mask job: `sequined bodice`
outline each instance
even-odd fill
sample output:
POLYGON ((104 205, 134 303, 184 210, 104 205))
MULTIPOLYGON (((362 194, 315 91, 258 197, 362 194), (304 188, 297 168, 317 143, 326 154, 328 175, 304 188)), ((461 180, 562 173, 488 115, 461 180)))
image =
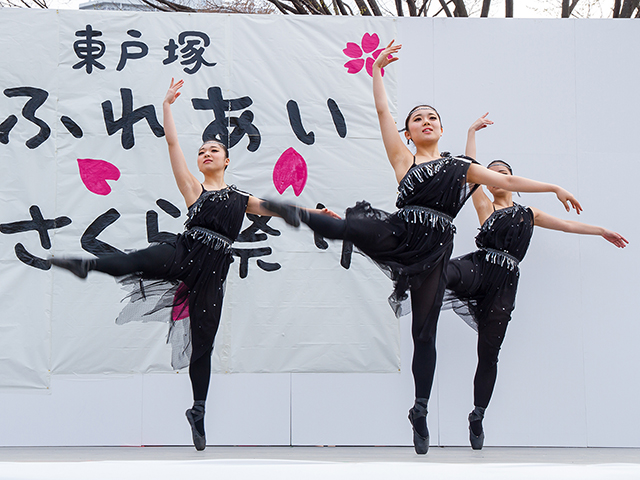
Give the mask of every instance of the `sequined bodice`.
POLYGON ((486 248, 498 250, 509 254, 521 261, 524 257, 528 248, 533 233, 534 223, 533 211, 529 208, 515 203, 512 206, 494 211, 487 219, 480 228, 480 231, 476 237, 476 245, 480 248, 486 248))
POLYGON ((467 184, 466 175, 471 161, 461 157, 454 157, 445 152, 442 158, 412 166, 399 184, 396 206, 400 208, 411 206, 426 207, 443 213, 451 218, 455 217, 473 191, 475 186, 467 184))
POLYGON ((248 199, 248 195, 238 190, 235 186, 232 185, 220 190, 210 191, 203 190, 200 196, 188 210, 185 226, 187 231, 199 227, 210 230, 224 236, 233 241, 237 238, 241 228, 248 199))

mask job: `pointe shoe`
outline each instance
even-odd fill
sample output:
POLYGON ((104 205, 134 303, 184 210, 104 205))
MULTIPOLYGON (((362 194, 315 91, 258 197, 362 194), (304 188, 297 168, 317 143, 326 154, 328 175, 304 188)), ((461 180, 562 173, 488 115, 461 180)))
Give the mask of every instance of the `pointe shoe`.
POLYGON ((468 419, 470 424, 469 426, 470 442, 471 446, 473 450, 481 450, 483 447, 485 436, 484 432, 482 428, 482 422, 484 415, 484 408, 476 407, 469 415, 468 419), (475 421, 480 421, 480 426, 482 430, 478 436, 473 431, 471 427, 471 422, 475 421))
POLYGON ((203 420, 204 416, 204 402, 199 406, 200 402, 195 402, 193 408, 186 410, 185 414, 190 425, 192 432, 192 438, 194 446, 197 451, 203 451, 206 447, 206 438, 204 432, 202 433, 199 432, 196 426, 196 422, 203 420))
POLYGON ((485 436, 484 432, 477 436, 473 433, 473 432, 470 427, 469 429, 470 439, 470 443, 473 450, 480 450, 484 447, 483 446, 485 436))
POLYGON ((413 429, 413 443, 416 454, 424 455, 428 452, 429 446, 429 433, 427 428, 426 432, 426 436, 421 435, 417 430, 414 422, 419 418, 426 417, 427 413, 426 407, 420 403, 416 402, 414 406, 409 411, 408 417, 413 429))
POLYGON ((301 220, 301 214, 302 210, 300 207, 278 201, 270 200, 262 200, 262 206, 268 210, 280 216, 288 224, 295 227, 299 227, 301 220))
POLYGON ((56 257, 52 257, 48 260, 51 265, 68 270, 79 278, 84 279, 87 277, 88 272, 91 268, 93 260, 85 259, 62 258, 56 257))

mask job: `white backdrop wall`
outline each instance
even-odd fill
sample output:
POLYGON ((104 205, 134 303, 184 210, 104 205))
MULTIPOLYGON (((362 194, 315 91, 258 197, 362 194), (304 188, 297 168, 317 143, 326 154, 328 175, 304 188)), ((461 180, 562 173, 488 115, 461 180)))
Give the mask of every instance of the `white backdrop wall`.
MULTIPOLYGON (((635 122, 640 101, 634 93, 640 68, 627 46, 637 44, 639 34, 628 21, 559 21, 464 19, 354 19, 66 12, 22 12, 4 9, 3 16, 0 124, 12 114, 19 119, 0 148, 2 226, 29 219, 29 206, 38 205, 44 218, 71 217, 71 224, 50 231, 52 248, 45 248, 34 231, 0 234, 3 307, 0 359, 1 445, 121 445, 190 444, 189 432, 182 412, 191 402, 187 375, 172 373, 165 324, 114 324, 124 292, 107 276, 93 275, 84 283, 64 272, 39 270, 18 261, 14 248, 19 241, 33 255, 84 254, 79 239, 96 217, 114 207, 122 215, 99 239, 122 250, 147 246, 145 215, 149 209, 158 213, 160 231, 180 232, 184 216, 173 220, 155 204, 162 197, 185 211, 170 173, 163 140, 154 136, 144 120, 134 126, 135 147, 124 150, 119 133, 107 136, 100 103, 111 99, 116 119, 120 117, 120 88, 132 88, 134 106, 160 105, 170 77, 186 77, 185 93, 174 107, 184 151, 194 151, 213 114, 192 109, 190 99, 206 97, 207 88, 220 85, 225 99, 249 96, 262 145, 251 153, 246 136, 232 150, 228 181, 259 196, 278 195, 271 179, 275 161, 291 146, 307 161, 308 181, 299 197, 289 187, 283 197, 311 206, 320 200, 338 212, 364 197, 381 208, 393 209, 395 185, 380 141, 366 68, 350 74, 344 66, 347 41, 362 44, 363 35, 378 33, 381 45, 393 38, 404 44, 399 60, 384 76, 399 125, 412 105, 425 102, 438 106, 446 130, 441 149, 462 153, 469 123, 488 110, 496 125, 478 134, 478 160, 505 159, 522 175, 561 184, 576 194, 585 208, 581 220, 617 229, 633 242, 622 252, 600 239, 537 230, 522 269, 517 307, 502 351, 497 388, 485 421, 488 445, 639 446, 635 399, 639 395, 636 340, 640 330, 633 311, 636 225, 632 220, 635 122), (182 31, 205 31, 213 42, 203 57, 218 64, 187 75, 178 61, 164 65, 167 41, 182 31), (28 86, 46 90, 51 95, 35 115, 52 127, 51 137, 35 149, 24 144, 39 129, 20 114, 28 97, 9 97, 6 89, 28 86), (79 178, 77 158, 109 160, 121 173, 108 195, 92 194, 79 178), (80 60, 71 46, 88 24, 103 32, 105 70, 72 69, 80 60), (127 31, 138 30, 150 53, 143 58, 130 60, 117 72, 121 42, 138 40, 127 31), (302 144, 290 127, 286 104, 296 100, 305 129, 316 134, 312 145, 302 144), (347 136, 340 138, 326 106, 332 97, 345 117, 347 136), (59 120, 65 114, 82 126, 83 138, 72 137, 59 120)), ((282 264, 276 272, 264 272, 251 258, 247 277, 240 278, 237 260, 232 266, 215 353, 215 368, 208 405, 208 442, 214 444, 315 445, 408 445, 412 439, 406 413, 413 400, 409 319, 396 320, 385 302, 391 285, 381 272, 357 254, 349 271, 339 267, 340 245, 332 242, 326 252, 317 249, 308 230, 293 231, 274 219, 268 224, 282 233, 258 245, 273 248, 266 261, 282 264)), ((466 445, 475 357, 475 334, 451 312, 442 312, 438 338, 438 369, 428 417, 434 445, 466 445)), ((458 217, 455 255, 471 251, 478 222, 470 205, 458 217)), ((551 195, 523 195, 518 201, 570 219, 551 195)))

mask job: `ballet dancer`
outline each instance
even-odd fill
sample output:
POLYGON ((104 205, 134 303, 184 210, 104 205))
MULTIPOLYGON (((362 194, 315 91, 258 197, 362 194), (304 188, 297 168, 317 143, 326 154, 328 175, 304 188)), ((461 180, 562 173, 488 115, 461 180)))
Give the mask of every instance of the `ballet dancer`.
POLYGON ((263 208, 260 200, 225 183, 224 172, 230 162, 227 146, 222 139, 207 139, 198 150, 197 165, 204 178, 202 183, 190 172, 179 142, 171 107, 178 97, 184 82, 172 80, 163 102, 164 128, 173 175, 188 208, 185 232, 172 241, 168 241, 126 254, 110 254, 94 259, 50 258, 51 264, 68 270, 80 278, 86 278, 89 271, 98 271, 114 276, 135 274, 144 279, 155 279, 173 282, 179 281, 185 288, 177 289, 176 299, 167 306, 174 308, 183 308, 188 304, 190 333, 187 337, 186 351, 190 350, 189 371, 194 403, 185 413, 191 427, 194 446, 198 451, 206 448, 204 424, 205 405, 211 374, 211 358, 214 340, 220 321, 225 281, 232 258, 232 245, 240 231, 245 213, 271 216, 275 214, 263 208))
MULTIPOLYGON (((482 422, 493 392, 497 376, 498 355, 514 308, 519 276, 519 264, 524 258, 535 226, 570 233, 590 235, 599 235, 617 247, 624 248, 629 242, 621 235, 605 228, 557 218, 533 207, 526 207, 513 202, 511 192, 496 186, 488 186, 493 201, 486 195, 480 186, 471 197, 482 228, 475 239, 479 250, 451 260, 447 266, 447 290, 445 296, 445 308, 453 308, 456 313, 478 332, 477 353, 478 359, 474 382, 474 410, 468 415, 470 442, 473 449, 482 449, 485 437, 482 422)), ((469 127, 466 154, 475 158, 476 152, 476 132, 492 124, 485 113, 469 127)), ((493 160, 487 168, 505 176, 513 176, 512 166, 502 160, 493 160)))
POLYGON ((389 300, 397 316, 406 313, 403 302, 410 295, 414 349, 412 366, 415 388, 415 403, 408 413, 413 429, 413 441, 416 453, 426 454, 429 446, 429 435, 426 420, 428 402, 431 392, 436 362, 435 338, 437 322, 446 285, 446 266, 452 252, 454 231, 453 219, 478 184, 494 185, 510 191, 554 192, 568 211, 572 207, 581 212, 581 206, 570 193, 558 186, 514 176, 504 176, 483 167, 470 158, 453 156, 439 150, 438 143, 443 133, 441 119, 437 111, 429 105, 418 105, 411 110, 405 120, 404 135, 408 143, 413 141, 416 151, 415 155, 402 141, 390 111, 381 70, 399 59, 395 56, 402 46, 392 42, 380 53, 373 66, 373 94, 384 146, 398 183, 397 212, 389 213, 374 208, 367 202, 360 202, 347 210, 345 220, 274 201, 267 201, 265 207, 280 214, 290 225, 298 226, 301 221, 325 238, 348 240, 389 273, 394 283, 394 290, 389 300))

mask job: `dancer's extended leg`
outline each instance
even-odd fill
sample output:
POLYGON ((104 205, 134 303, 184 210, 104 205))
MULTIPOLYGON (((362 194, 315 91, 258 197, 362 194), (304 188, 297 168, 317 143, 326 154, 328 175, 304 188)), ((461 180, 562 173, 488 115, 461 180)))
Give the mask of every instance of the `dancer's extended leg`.
POLYGON ((309 213, 302 220, 315 232, 327 239, 344 239, 346 231, 347 224, 346 220, 335 218, 325 214, 309 213))
POLYGON ((120 276, 139 272, 152 277, 160 276, 169 266, 175 252, 175 247, 167 244, 161 244, 124 254, 115 254, 103 256, 96 259, 91 269, 105 273, 114 276, 120 276))
POLYGON ((167 244, 162 244, 129 253, 119 253, 107 255, 93 259, 62 258, 54 257, 50 259, 51 265, 66 269, 81 278, 86 278, 88 271, 95 270, 114 276, 120 276, 133 273, 142 273, 151 277, 160 277, 167 270, 175 252, 175 247, 167 244))

